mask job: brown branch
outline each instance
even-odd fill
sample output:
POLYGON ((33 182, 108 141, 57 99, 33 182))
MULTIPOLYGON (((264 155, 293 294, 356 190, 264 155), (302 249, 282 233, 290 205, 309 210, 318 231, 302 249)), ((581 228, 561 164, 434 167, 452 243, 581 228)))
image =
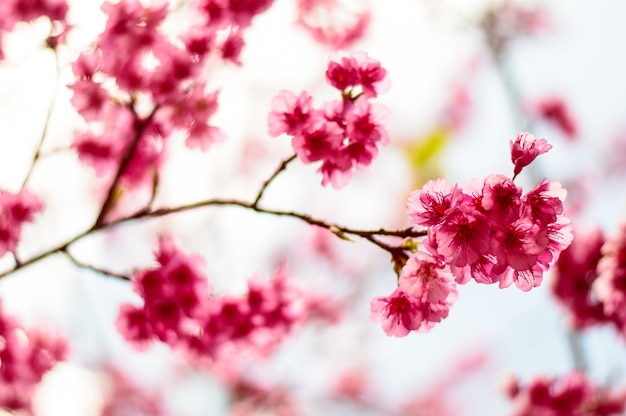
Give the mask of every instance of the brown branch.
POLYGON ((72 244, 93 233, 113 228, 128 222, 157 218, 205 207, 233 206, 251 210, 258 213, 294 218, 309 224, 325 228, 341 238, 341 234, 360 237, 388 252, 394 257, 406 251, 403 245, 395 246, 380 241, 377 237, 384 236, 403 238, 413 238, 422 237, 427 234, 427 230, 416 230, 409 228, 398 230, 387 230, 382 228, 375 230, 360 230, 328 222, 302 213, 261 208, 249 202, 227 199, 211 199, 170 208, 162 208, 146 212, 141 212, 106 223, 97 223, 87 230, 83 231, 64 243, 32 258, 24 260, 13 268, 0 274, 0 279, 16 271, 39 261, 59 252, 65 252, 72 244))
POLYGON ((80 268, 85 269, 101 274, 109 276, 123 280, 130 281, 131 279, 129 276, 119 273, 108 270, 103 269, 86 263, 79 260, 75 257, 66 249, 59 251, 62 253, 75 265, 80 268))
POLYGON ((25 187, 31 176, 34 170, 35 165, 42 155, 41 150, 45 139, 47 135, 56 97, 59 86, 60 68, 58 53, 54 48, 52 50, 54 54, 56 75, 53 90, 51 97, 50 105, 46 114, 42 131, 39 140, 32 158, 32 161, 28 170, 22 182, 22 189, 25 187))
POLYGON ((260 201, 264 193, 270 184, 282 171, 286 169, 287 165, 291 162, 296 159, 297 156, 295 154, 290 157, 282 162, 281 164, 273 173, 263 184, 257 196, 252 204, 252 207, 256 207, 260 201))

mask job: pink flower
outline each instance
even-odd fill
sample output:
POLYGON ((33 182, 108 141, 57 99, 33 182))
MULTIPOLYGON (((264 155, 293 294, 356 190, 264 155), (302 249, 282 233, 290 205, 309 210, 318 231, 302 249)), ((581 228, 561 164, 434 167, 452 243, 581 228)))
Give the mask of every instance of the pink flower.
POLYGON ((596 386, 581 373, 575 372, 559 378, 555 377, 537 377, 526 385, 521 385, 516 378, 509 381, 506 389, 509 396, 513 401, 514 409, 513 416, 554 416, 577 415, 610 416, 617 416, 622 415, 626 407, 626 390, 608 389, 608 386, 596 386))
POLYGON ((312 97, 305 91, 301 92, 299 96, 295 96, 291 91, 285 90, 281 90, 272 100, 272 110, 268 116, 269 134, 274 137, 284 133, 294 136, 300 134, 311 122, 316 112, 312 107, 312 97))
POLYGON ((419 300, 409 295, 398 287, 390 296, 384 297, 377 297, 372 300, 370 306, 371 313, 370 320, 382 323, 383 329, 388 336, 404 337, 412 330, 418 329, 421 325, 423 321, 423 312, 419 300))
POLYGON ((425 252, 416 252, 407 262, 401 271, 398 284, 400 289, 420 303, 422 321, 416 330, 424 332, 430 330, 438 322, 447 317, 451 306, 456 301, 458 294, 454 278, 449 269, 442 261, 425 252))
POLYGON ((160 238, 159 247, 155 255, 160 265, 156 268, 137 271, 133 277, 133 290, 143 298, 143 306, 127 304, 121 306, 117 324, 118 329, 130 341, 142 344, 151 339, 156 338, 173 346, 197 325, 196 321, 204 316, 210 292, 209 284, 202 272, 203 261, 200 256, 188 255, 178 250, 170 239, 160 238))
POLYGON ((503 175, 493 174, 486 177, 483 185, 481 202, 482 207, 493 222, 504 224, 518 217, 521 204, 521 199, 522 189, 514 184, 512 180, 503 175))
POLYGON ((332 86, 343 92, 354 87, 360 83, 359 65, 356 59, 351 56, 342 56, 331 60, 330 59, 326 72, 326 81, 332 86))
POLYGON ((33 221, 36 214, 43 210, 43 202, 35 195, 26 190, 22 190, 16 194, 6 191, 0 191, 0 257, 9 252, 15 252, 21 237, 21 231, 24 224, 33 221))
POLYGON ((525 215, 529 216, 533 221, 541 225, 546 226, 551 223, 557 221, 557 217, 563 214, 563 202, 567 193, 558 182, 544 179, 532 190, 523 196, 522 200, 527 211, 525 215))
POLYGON ((426 226, 431 226, 436 225, 442 222, 446 213, 452 207, 452 193, 456 190, 444 179, 429 180, 422 188, 411 192, 409 196, 406 209, 415 224, 426 226))
POLYGON ((309 163, 324 160, 333 160, 340 151, 344 137, 342 129, 334 123, 319 119, 319 120, 306 126, 301 132, 293 137, 292 141, 292 145, 298 156, 304 163, 309 163))
MULTIPOLYGON (((340 55, 330 60, 326 73, 326 79, 329 84, 345 93, 352 91, 355 87, 360 86, 362 94, 367 98, 374 98, 387 91, 389 87, 389 83, 386 77, 386 71, 380 64, 380 62, 371 58, 364 52, 359 52, 349 55, 340 55)), ((353 93, 352 98, 357 96, 353 93)))
POLYGON ((0 409, 10 410, 20 414, 31 414, 31 403, 36 386, 40 382, 44 375, 67 356, 68 348, 66 341, 40 328, 24 329, 15 318, 6 314, 0 302, 0 338, 2 342, 0 346, 0 409))
POLYGON ((538 116, 556 125, 563 133, 570 140, 574 139, 578 133, 578 125, 576 120, 572 113, 570 108, 565 100, 559 97, 549 97, 541 100, 536 104, 536 111, 538 116))
POLYGON ((618 231, 617 235, 606 240, 601 249, 602 257, 599 261, 597 268, 598 278, 594 283, 593 290, 598 299, 604 304, 604 313, 614 318, 617 327, 622 336, 626 336, 626 223, 622 223, 618 231))
POLYGON ((546 139, 537 139, 532 134, 525 132, 520 132, 514 141, 510 141, 511 157, 515 166, 514 171, 514 178, 521 172, 523 168, 531 163, 538 156, 548 151, 553 147, 547 141, 546 139))
POLYGON ((604 313, 604 306, 602 301, 598 299, 592 291, 592 287, 598 276, 596 270, 598 263, 602 257, 601 249, 605 241, 605 237, 600 229, 595 229, 584 232, 577 232, 571 245, 561 253, 559 258, 556 262, 553 273, 554 277, 552 291, 557 300, 565 307, 575 328, 580 329, 593 325, 609 322, 609 316, 604 313))
POLYGON ((386 107, 380 104, 372 104, 367 100, 360 98, 356 100, 355 104, 346 115, 345 120, 347 124, 346 128, 346 132, 351 142, 362 142, 379 143, 383 145, 387 144, 389 140, 388 135, 383 125, 390 119, 390 112, 386 107))
POLYGON ((490 227, 486 217, 481 213, 463 204, 446 215, 446 220, 440 225, 436 232, 438 245, 437 248, 438 253, 444 256, 449 264, 456 266, 463 266, 474 263, 479 260, 482 255, 487 253, 490 247, 490 227))

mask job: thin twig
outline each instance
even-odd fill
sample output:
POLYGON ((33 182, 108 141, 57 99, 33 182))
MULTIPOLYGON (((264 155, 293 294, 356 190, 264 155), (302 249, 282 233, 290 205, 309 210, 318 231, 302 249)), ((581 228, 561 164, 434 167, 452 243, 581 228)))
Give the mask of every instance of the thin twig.
POLYGON ((568 344, 572 357, 574 363, 575 369, 583 373, 587 371, 588 367, 581 338, 579 333, 572 329, 569 329, 567 333, 567 338, 568 344))
POLYGON ((120 279, 130 281, 131 279, 129 276, 119 273, 108 270, 103 269, 86 263, 79 260, 74 256, 66 249, 61 251, 70 261, 78 267, 92 271, 101 274, 106 275, 120 279))
POLYGON ((281 164, 273 173, 263 184, 257 196, 252 204, 252 207, 256 207, 260 201, 266 190, 270 184, 282 171, 286 169, 287 165, 291 162, 297 158, 295 154, 290 157, 282 162, 281 164))
POLYGON ((424 230, 415 230, 411 228, 396 230, 379 229, 375 230, 360 230, 327 222, 309 215, 295 212, 265 209, 243 201, 227 199, 211 199, 175 207, 158 209, 147 212, 141 212, 106 223, 97 223, 88 229, 76 235, 64 243, 32 258, 23 261, 15 267, 0 274, 0 279, 24 267, 31 265, 56 253, 66 251, 72 244, 93 233, 110 229, 129 222, 161 217, 205 207, 233 206, 251 210, 255 212, 277 216, 296 218, 308 224, 325 228, 337 234, 337 232, 362 238, 374 244, 393 255, 403 250, 402 246, 393 246, 380 241, 376 236, 386 236, 402 238, 412 238, 423 237, 428 233, 424 230))
POLYGON ((58 89, 59 86, 60 70, 59 58, 56 49, 52 49, 55 60, 55 80, 50 103, 44 122, 44 124, 41 135, 33 156, 31 164, 23 180, 21 188, 25 187, 33 172, 37 161, 39 160, 42 155, 41 150, 45 139, 47 135, 51 118, 58 89))

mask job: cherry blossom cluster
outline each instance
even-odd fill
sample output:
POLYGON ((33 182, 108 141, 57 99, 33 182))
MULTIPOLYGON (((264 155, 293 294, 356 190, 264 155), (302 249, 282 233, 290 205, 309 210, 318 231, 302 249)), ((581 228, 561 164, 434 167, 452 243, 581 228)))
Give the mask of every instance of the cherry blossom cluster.
POLYGON ((555 277, 553 287, 553 292, 558 301, 564 306, 568 313, 572 325, 575 329, 580 330, 596 325, 612 324, 622 337, 626 337, 626 315, 624 311, 626 300, 626 223, 623 223, 614 237, 608 239, 599 228, 584 232, 576 231, 576 238, 571 246, 563 252, 555 266, 555 277))
POLYGON ((35 328, 24 330, 18 321, 4 312, 0 302, 0 409, 24 412, 30 415, 32 397, 37 385, 45 374, 54 367, 57 362, 65 359, 67 354, 67 343, 60 338, 53 336, 41 329, 35 328))
MULTIPOLYGON (((500 174, 492 174, 481 180, 473 180, 453 186, 443 179, 428 181, 422 189, 411 192, 407 205, 407 211, 414 224, 427 228, 427 237, 422 243, 425 250, 414 253, 401 270, 397 288, 389 297, 376 297, 371 304, 372 320, 381 322, 387 335, 406 336, 410 330, 427 331, 448 315, 449 309, 458 296, 456 286, 473 280, 484 285, 498 283, 502 289, 514 284, 523 291, 528 291, 542 283, 543 274, 572 241, 571 222, 563 213, 563 200, 566 194, 558 182, 543 180, 526 194, 509 178, 500 174)), ((529 133, 520 133, 510 145, 515 177, 538 156, 552 148, 544 139, 537 139, 529 133)))
POLYGON ((347 184, 355 169, 369 166, 378 152, 378 147, 388 143, 388 134, 384 127, 389 115, 388 109, 381 104, 370 101, 388 88, 388 82, 385 69, 376 61, 363 52, 350 54, 341 54, 330 60, 326 72, 326 81, 341 92, 341 99, 325 102, 320 109, 313 106, 313 98, 306 90, 297 95, 287 90, 282 90, 272 99, 272 110, 268 116, 269 134, 275 137, 284 133, 292 137, 292 145, 299 159, 306 164, 317 162, 323 162, 318 170, 323 176, 322 184, 339 188, 347 184))
POLYGON ((185 254, 176 248, 171 239, 161 237, 156 255, 158 267, 137 271, 132 278, 133 290, 143 299, 143 305, 139 306, 129 303, 121 306, 116 326, 126 339, 141 347, 153 340, 158 340, 176 348, 183 349, 200 361, 217 359, 227 352, 252 350, 261 355, 268 353, 290 333, 293 327, 307 319, 320 318, 333 320, 335 315, 320 307, 320 303, 333 301, 329 299, 322 299, 319 295, 306 293, 289 283, 284 266, 269 280, 256 277, 249 280, 247 294, 238 297, 228 295, 212 296, 210 286, 202 271, 204 262, 200 256, 185 254))
POLYGON ((22 22, 31 22, 43 16, 47 17, 55 26, 53 33, 48 40, 49 45, 54 47, 54 42, 59 42, 69 29, 69 25, 66 19, 69 8, 66 0, 44 0, 34 1, 12 0, 3 0, 0 3, 0 60, 4 59, 4 55, 2 45, 2 39, 4 34, 12 31, 17 23, 22 22))
POLYGON ((580 231, 576 232, 576 238, 571 246, 563 252, 555 266, 555 276, 553 288, 553 292, 558 300, 567 310, 573 327, 578 330, 601 324, 612 324, 622 336, 626 336, 626 315, 624 311, 626 307, 626 223, 623 222, 614 238, 607 238, 598 228, 585 232, 580 231))
POLYGON ((507 393, 514 403, 513 416, 583 416, 587 415, 600 416, 614 416, 623 415, 626 408, 626 391, 613 391, 609 388, 597 386, 585 377, 583 373, 573 372, 561 378, 551 377, 537 377, 526 385, 520 385, 518 380, 511 379, 506 387, 507 393))
POLYGON ((2 190, 0 192, 0 257, 8 252, 15 253, 18 244, 20 240, 23 225, 33 221, 36 214, 43 210, 43 204, 39 198, 25 189, 17 193, 13 193, 2 190))
POLYGON ((565 250, 561 254, 553 269, 553 283, 552 290, 556 298, 567 309, 571 324, 574 328, 580 330, 595 325, 611 322, 611 317, 605 313, 604 303, 593 293, 593 286, 597 279, 597 269, 598 263, 602 257, 602 247, 605 242, 605 237, 600 229, 594 229, 587 231, 575 231, 572 244, 565 250))
POLYGON ((175 132, 183 133, 187 147, 205 151, 215 142, 223 138, 222 132, 210 122, 218 107, 218 92, 210 90, 204 81, 199 81, 199 76, 212 56, 238 64, 240 53, 244 45, 242 35, 255 15, 266 10, 272 4, 271 0, 252 2, 207 0, 194 3, 196 21, 176 36, 166 34, 162 27, 169 13, 166 1, 144 6, 137 0, 123 0, 117 3, 105 2, 102 7, 109 19, 93 50, 81 54, 72 66, 76 80, 70 87, 73 91, 72 104, 88 124, 89 129, 75 133, 73 146, 82 161, 94 168, 97 174, 104 175, 114 172, 131 148, 130 160, 122 177, 127 188, 148 183, 165 158, 168 138, 175 132))

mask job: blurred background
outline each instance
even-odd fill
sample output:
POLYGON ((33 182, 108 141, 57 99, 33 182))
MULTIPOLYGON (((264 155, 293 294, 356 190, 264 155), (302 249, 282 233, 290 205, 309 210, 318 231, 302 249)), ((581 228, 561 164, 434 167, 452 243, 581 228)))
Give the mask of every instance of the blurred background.
MULTIPOLYGON (((508 143, 522 130, 547 139, 555 147, 520 176, 518 184, 529 190, 544 177, 561 182, 568 191, 566 208, 576 228, 599 226, 610 236, 626 218, 626 62, 624 58, 626 3, 615 0, 486 1, 421 0, 305 2, 278 0, 245 31, 241 65, 216 65, 206 74, 209 87, 220 90, 220 104, 214 122, 228 138, 205 152, 187 150, 181 140, 173 144, 165 164, 155 206, 173 206, 214 197, 252 200, 265 180, 292 152, 289 138, 268 136, 267 121, 271 99, 280 89, 311 92, 317 104, 338 96, 323 78, 328 60, 337 49, 364 50, 387 69, 392 88, 377 100, 391 109, 390 141, 367 171, 358 171, 342 190, 321 187, 317 166, 294 162, 272 183, 262 202, 268 208, 297 211, 358 229, 399 228, 409 225, 404 206, 409 192, 440 176, 458 182, 495 173, 512 174, 508 143), (304 14, 304 3, 315 5, 304 14)), ((341 305, 341 319, 334 324, 316 323, 300 328, 266 360, 241 358, 236 367, 252 385, 263 385, 277 404, 289 397, 302 415, 503 415, 511 408, 501 388, 509 374, 528 380, 535 376, 565 374, 574 368, 566 314, 552 297, 550 272, 541 286, 527 293, 472 283, 460 287, 460 296, 448 317, 427 334, 410 333, 406 338, 388 338, 379 325, 368 321, 370 299, 390 294, 397 282, 387 253, 363 241, 348 242, 296 220, 225 207, 196 210, 154 220, 131 223, 81 240, 71 252, 83 261, 125 274, 152 265, 158 234, 171 234, 181 249, 204 256, 207 275, 216 293, 244 294, 248 277, 259 274, 269 278, 284 261, 290 277, 305 289, 328 294, 341 305)), ((136 351, 118 335, 114 323, 120 303, 139 300, 128 283, 77 267, 58 254, 1 279, 0 294, 5 309, 28 325, 44 325, 71 340, 70 360, 55 367, 45 378, 36 394, 37 415, 101 415, 109 402, 126 398, 127 414, 215 415, 232 414, 240 396, 218 374, 186 362, 183 357, 156 342, 148 351, 136 351), (164 410, 137 410, 143 402, 161 405, 164 410)), ((85 124, 70 104, 71 62, 94 42, 106 23, 98 1, 73 0, 68 18, 73 26, 67 45, 59 50, 59 88, 54 54, 42 46, 51 25, 44 20, 21 24, 3 39, 6 58, 0 65, 0 188, 17 192, 30 165, 49 110, 53 104, 42 157, 34 169, 29 188, 44 199, 47 209, 26 229, 18 251, 26 259, 67 240, 92 225, 104 183, 70 151, 74 132, 85 124)), ((611 327, 585 330, 580 339, 593 381, 626 385, 626 346, 611 327)), ((172 1, 173 13, 164 31, 186 25, 190 12, 186 1, 172 1)), ((292 414, 269 405, 253 414, 292 414)), ((0 271, 13 268, 12 258, 0 258, 0 271)))

